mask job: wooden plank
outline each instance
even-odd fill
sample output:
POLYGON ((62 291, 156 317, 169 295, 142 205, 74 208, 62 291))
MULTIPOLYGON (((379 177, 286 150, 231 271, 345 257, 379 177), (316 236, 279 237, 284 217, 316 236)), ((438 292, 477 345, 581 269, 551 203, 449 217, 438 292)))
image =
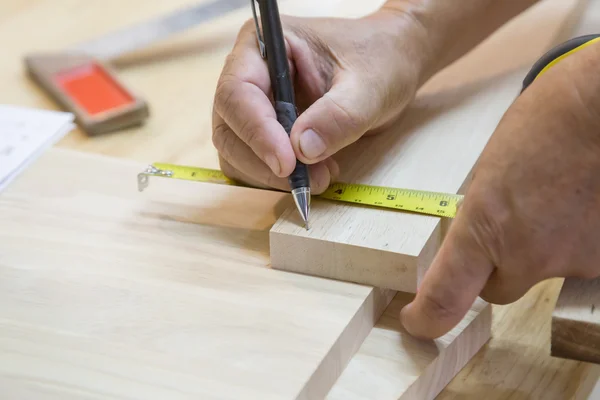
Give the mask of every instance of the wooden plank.
POLYGON ((550 357, 548 353, 551 328, 550 316, 554 307, 554 300, 560 289, 561 279, 554 279, 538 284, 522 298, 513 304, 501 306, 493 305, 492 337, 463 369, 456 376, 435 400, 479 399, 492 400, 540 399, 547 400, 584 400, 587 381, 598 377, 598 370, 594 371, 596 365, 550 357))
POLYGON ((600 364, 600 279, 588 280, 571 278, 565 280, 554 311, 552 316, 551 356, 584 361, 600 364))
MULTIPOLYGON (((384 186, 456 193, 460 193, 477 158, 503 114, 518 93, 518 84, 524 73, 520 73, 449 93, 426 96, 419 99, 406 111, 406 116, 398 126, 383 134, 363 139, 336 156, 342 172, 341 181, 384 186)), ((316 200, 311 211, 311 229, 307 232, 299 222, 293 209, 284 214, 271 230, 271 260, 275 268, 361 283, 413 293, 420 277, 432 260, 442 240, 441 218, 316 200)))
MULTIPOLYGON (((60 145, 86 151, 136 159, 142 163, 157 161, 184 163, 217 168, 216 154, 211 144, 208 114, 197 111, 211 109, 213 90, 204 90, 214 85, 221 63, 235 36, 237 23, 245 18, 242 11, 232 23, 221 23, 198 29, 165 44, 127 58, 122 64, 121 73, 133 87, 142 91, 153 107, 154 117, 143 127, 98 139, 89 139, 77 131, 67 137, 60 145), (170 83, 168 88, 163 84, 167 79, 170 83)), ((572 395, 588 365, 558 358, 549 358, 550 316, 560 283, 553 281, 538 286, 516 304, 494 308, 494 336, 436 399, 441 400, 471 399, 502 400, 528 399, 561 400, 576 400, 572 395)), ((60 48, 95 36, 113 28, 167 11, 190 1, 174 0, 166 3, 161 0, 88 0, 83 8, 78 0, 29 0, 25 2, 0 2, 0 34, 16 39, 3 43, 3 58, 0 62, 0 101, 47 108, 54 107, 24 77, 19 57, 31 50, 60 48), (119 18, 113 18, 117 9, 119 18)), ((255 203, 249 208, 257 212, 253 216, 241 212, 240 203, 214 192, 230 206, 231 216, 218 211, 218 201, 201 200, 203 218, 214 226, 213 234, 222 238, 222 243, 229 243, 232 257, 247 262, 250 268, 260 268, 266 261, 256 261, 256 257, 263 258, 267 251, 266 232, 257 232, 269 227, 286 203, 282 201, 273 212, 271 200, 256 197, 256 202, 266 202, 261 207, 255 203), (247 247, 242 253, 235 247, 247 247)), ((490 65, 486 70, 489 76, 507 68, 507 62, 515 61, 517 67, 527 55, 533 60, 544 43, 528 43, 524 47, 518 38, 511 45, 514 55, 508 58, 503 55, 477 51, 442 74, 444 83, 451 87, 455 75, 457 84, 463 84, 465 75, 472 75, 476 81, 482 72, 473 58, 489 60, 490 65)), ((24 381, 20 383, 11 375, 0 375, 0 387, 13 389, 20 384, 21 392, 2 393, 8 399, 104 399, 109 396, 73 389, 53 396, 51 382, 44 388, 24 381)), ((532 17, 543 19, 549 35, 556 20, 563 20, 569 0, 545 0, 532 17)), ((138 392, 139 383, 119 381, 115 385, 130 385, 129 398, 141 398, 148 391, 138 392)), ((29 337, 38 329, 38 325, 23 326, 23 337, 29 337)), ((84 365, 74 370, 78 377, 90 376, 84 365)), ((371 2, 343 0, 343 7, 360 3, 360 7, 371 2)), ((536 36, 540 23, 531 23, 530 38, 536 36)), ((28 364, 42 369, 47 365, 38 358, 28 364)), ((55 374, 59 376, 71 372, 65 368, 57 368, 55 374)), ((21 348, 21 344, 7 345, 9 353, 21 348)), ((185 347, 189 339, 182 336, 180 347, 185 347)), ((89 365, 99 361, 95 358, 83 361, 89 365)), ((181 235, 191 234, 192 230, 181 229, 181 235)), ((209 240, 207 246, 214 249, 215 240, 209 240)), ((95 347, 105 346, 101 341, 93 341, 95 347)), ((50 374, 49 368, 45 371, 36 371, 39 375, 50 374)), ((121 340, 132 340, 125 331, 121 340)), ((0 359, 8 352, 3 345, 0 359)), ((82 353, 91 353, 93 349, 83 348, 82 353)), ((189 207, 188 201, 182 201, 181 207, 189 207)), ((379 381, 376 377, 373 383, 364 383, 376 386, 379 381)), ((166 381, 165 377, 158 376, 157 381, 166 381)), ((485 45, 499 42, 494 38, 485 45)), ((99 382, 108 383, 103 377, 99 382)))
POLYGON ((600 365, 591 365, 587 372, 583 377, 577 391, 574 396, 574 400, 596 400, 600 398, 600 383, 599 379, 600 375, 600 365))
POLYGON ((385 290, 286 273, 268 268, 268 230, 288 196, 277 193, 155 178, 144 193, 137 192, 136 176, 146 165, 53 149, 0 195, 0 379, 3 398, 32 398, 241 399, 296 399, 323 398, 393 297, 385 290))
MULTIPOLYGON (((577 2, 563 2, 561 18, 553 19, 551 13, 545 13, 543 8, 557 4, 541 3, 511 22, 470 55, 439 75, 422 90, 397 125, 385 133, 362 139, 336 155, 341 171, 340 181, 453 193, 464 193, 472 168, 505 111, 519 94, 522 80, 533 62, 552 44, 566 17, 573 9, 577 2)), ((315 199, 311 213, 311 231, 305 231, 294 209, 290 209, 277 221, 270 233, 271 260, 274 268, 414 293, 422 276, 430 264, 442 240, 445 230, 440 218, 366 207, 341 204, 315 199)))
POLYGON ((433 400, 489 339, 492 319, 492 306, 481 300, 476 302, 461 323, 445 336, 432 341, 423 341, 415 339, 404 330, 398 317, 401 308, 408 304, 413 296, 405 293, 398 293, 382 317, 369 335, 328 396, 328 400, 406 400, 410 399, 433 400))

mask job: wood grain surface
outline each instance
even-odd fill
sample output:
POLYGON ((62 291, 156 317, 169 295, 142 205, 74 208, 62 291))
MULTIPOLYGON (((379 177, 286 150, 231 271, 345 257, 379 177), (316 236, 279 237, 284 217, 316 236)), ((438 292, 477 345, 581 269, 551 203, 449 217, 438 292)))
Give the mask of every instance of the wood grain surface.
POLYGON ((573 359, 600 364, 600 279, 588 280, 571 278, 565 280, 552 317, 552 327, 551 350, 553 356, 573 359))
MULTIPOLYGON (((468 182, 472 168, 504 113, 518 94, 525 70, 507 76, 455 90, 430 93, 419 98, 407 109, 404 119, 389 131, 363 139, 336 155, 342 172, 339 181, 447 193, 462 193, 468 182)), ((312 206, 310 218, 311 229, 307 231, 300 222, 296 210, 290 210, 277 221, 270 233, 271 261, 273 268, 414 293, 421 278, 431 263, 443 239, 442 219, 438 217, 401 212, 394 210, 360 206, 315 199, 312 206)))
POLYGON ((431 341, 421 341, 410 336, 403 328, 397 316, 402 308, 414 297, 406 293, 398 293, 362 346, 327 397, 331 400, 368 400, 372 399, 425 400, 434 399, 475 354, 490 337, 491 319, 491 306, 482 300, 476 302, 463 320, 450 332, 441 338, 431 341))
POLYGON ((282 194, 221 186, 190 184, 158 178, 142 193, 137 192, 136 175, 145 165, 109 160, 97 156, 55 150, 48 153, 0 196, 0 354, 1 392, 12 398, 44 398, 47 394, 70 396, 82 391, 98 397, 153 399, 315 399, 324 397, 391 300, 391 294, 379 289, 279 272, 268 268, 267 232, 282 194), (216 212, 226 206, 227 213, 216 212))
POLYGON ((51 150, 0 196, 0 220, 4 229, 0 234, 0 354, 0 378, 3 392, 11 398, 73 395, 78 391, 118 398, 189 398, 196 395, 204 399, 322 399, 335 384, 329 398, 434 399, 491 336, 491 306, 479 300, 460 325, 442 339, 420 342, 404 332, 397 316, 410 297, 399 293, 389 308, 394 292, 273 270, 267 266, 266 227, 273 223, 278 206, 289 200, 283 194, 236 187, 193 183, 154 177, 142 194, 136 192, 136 174, 144 169, 142 164, 62 150, 51 150), (104 356, 112 358, 119 368, 106 369, 104 356), (220 214, 214 211, 226 203, 228 213, 220 214), (379 380, 381 384, 373 391, 372 382, 379 380), (386 316, 379 318, 387 306, 386 316))
MULTIPOLYGON (((231 47, 239 26, 249 16, 243 12, 196 29, 153 47, 122 58, 116 63, 121 77, 149 101, 152 116, 146 125, 103 137, 89 138, 77 129, 60 143, 60 147, 130 159, 144 165, 153 161, 175 162, 214 168, 219 166, 211 141, 210 116, 214 86, 224 59, 231 47)), ((550 319, 562 280, 551 280, 538 285, 520 300, 508 306, 494 307, 492 338, 436 398, 444 400, 471 399, 507 400, 578 400, 585 399, 598 375, 598 369, 586 363, 550 357, 550 319)), ((76 0, 27 0, 0 2, 0 37, 3 53, 0 63, 0 102, 51 109, 57 108, 25 75, 21 57, 30 52, 64 48, 103 33, 190 3, 186 0, 130 0, 90 0, 83 3, 76 0)), ((478 60, 489 60, 484 72, 491 77, 512 64, 517 69, 537 59, 545 42, 523 46, 519 36, 510 44, 515 58, 477 50, 445 71, 430 83, 430 90, 457 89, 451 77, 482 76, 478 60)), ((260 227, 260 232, 247 236, 238 228, 230 228, 220 239, 232 244, 228 247, 236 261, 241 257, 253 266, 264 260, 268 245, 267 230, 286 206, 279 206, 276 210, 257 212, 244 227, 260 227)), ((548 21, 544 29, 556 29, 566 17, 575 0, 543 0, 540 5, 527 14, 523 34, 537 36, 538 20, 548 21)), ((45 366, 57 353, 41 353, 34 350, 41 357, 29 359, 45 377, 40 381, 47 399, 107 398, 74 388, 69 395, 56 396, 52 394, 52 379, 56 370, 45 366)), ((96 359, 96 352, 107 369, 120 367, 111 354, 103 352, 106 342, 92 341, 70 353, 72 370, 77 368, 77 360, 96 359)), ((239 202, 227 203, 227 210, 219 205, 202 215, 207 221, 231 226, 239 222, 239 202)), ((377 7, 376 2, 344 1, 340 12, 337 2, 318 1, 318 10, 361 14, 361 7, 377 7)), ((21 325, 12 342, 3 342, 1 358, 11 353, 39 331, 29 325, 21 325)), ((94 309, 82 306, 71 320, 54 322, 59 325, 80 324, 94 309)), ((514 28, 508 26, 485 43, 495 43, 514 28)), ((86 375, 80 382, 92 387, 98 382, 86 375)), ((49 321, 61 317, 60 313, 37 315, 49 321)), ((186 350, 188 339, 179 337, 180 348, 186 350)), ((130 381, 128 390, 135 391, 138 384, 130 381)), ((59 342, 50 342, 50 348, 60 349, 59 342)), ((371 386, 381 385, 381 380, 374 380, 371 386)), ((21 396, 4 398, 27 398, 27 391, 21 396)), ((24 379, 22 388, 31 383, 24 379)), ((207 254, 215 248, 209 244, 207 254)), ((109 372, 111 379, 119 379, 109 372)), ((4 374, 0 386, 6 382, 4 374)))

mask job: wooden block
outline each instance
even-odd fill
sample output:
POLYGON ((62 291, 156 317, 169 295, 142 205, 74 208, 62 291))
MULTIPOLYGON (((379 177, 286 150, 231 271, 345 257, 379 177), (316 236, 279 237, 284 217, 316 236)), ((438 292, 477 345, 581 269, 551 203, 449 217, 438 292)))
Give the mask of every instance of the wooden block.
POLYGON ((372 399, 385 400, 430 400, 435 398, 490 338, 492 317, 491 305, 481 300, 476 301, 461 323, 446 335, 433 341, 420 341, 409 335, 403 328, 398 317, 401 309, 411 300, 412 296, 404 293, 398 293, 394 299, 327 397, 328 400, 368 400, 372 399))
POLYGON ((124 398, 131 399, 323 399, 393 297, 390 292, 368 287, 281 272, 268 268, 268 231, 281 207, 288 205, 286 194, 154 178, 144 193, 137 192, 136 177, 147 165, 53 149, 41 158, 0 195, 0 397, 10 399, 124 398))
MULTIPOLYGON (((470 87, 462 88, 443 94, 434 94, 420 98, 407 110, 404 120, 393 129, 383 134, 363 139, 337 156, 342 172, 340 181, 453 193, 461 193, 473 166, 503 114, 518 94, 523 72, 470 87)), ((314 200, 311 213, 311 231, 306 231, 299 222, 295 210, 290 210, 281 217, 271 231, 271 260, 274 268, 355 282, 407 292, 414 292, 421 277, 431 262, 442 240, 441 218, 435 217, 314 200)))
POLYGON ((565 280, 554 311, 552 316, 551 351, 552 356, 600 364, 600 279, 588 280, 570 278, 565 280))
MULTIPOLYGON (((543 2, 504 27, 469 55, 430 81, 395 126, 382 134, 364 138, 335 156, 342 172, 339 180, 345 182, 452 193, 464 193, 474 165, 504 113, 519 94, 522 81, 534 61, 554 42, 555 36, 564 27, 565 17, 572 12, 577 2, 564 3, 543 2), (540 7, 553 6, 558 15, 555 21, 540 7)), ((314 199, 310 219, 311 231, 304 230, 294 209, 288 210, 276 223, 270 233, 271 262, 274 268, 305 274, 341 280, 414 293, 443 239, 446 228, 440 218, 331 202, 314 199)))

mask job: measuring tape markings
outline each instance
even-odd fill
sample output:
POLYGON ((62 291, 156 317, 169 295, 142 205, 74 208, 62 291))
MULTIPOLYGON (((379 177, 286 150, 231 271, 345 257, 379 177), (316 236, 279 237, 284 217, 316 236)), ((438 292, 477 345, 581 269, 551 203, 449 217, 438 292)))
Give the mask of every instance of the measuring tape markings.
MULTIPOLYGON (((335 182, 328 189, 317 197, 329 200, 413 212, 441 217, 454 218, 459 204, 463 198, 463 195, 408 189, 403 189, 353 183, 335 182)), ((162 163, 155 163, 138 175, 138 188, 140 192, 148 186, 148 177, 153 176, 207 183, 212 183, 236 186, 247 186, 229 178, 219 170, 162 163)))
POLYGON ((463 196, 444 193, 386 187, 361 184, 343 183, 339 182, 333 184, 322 194, 318 196, 326 199, 358 204, 364 204, 378 207, 415 212, 423 214, 428 214, 443 217, 453 218, 456 213, 457 207, 463 196))

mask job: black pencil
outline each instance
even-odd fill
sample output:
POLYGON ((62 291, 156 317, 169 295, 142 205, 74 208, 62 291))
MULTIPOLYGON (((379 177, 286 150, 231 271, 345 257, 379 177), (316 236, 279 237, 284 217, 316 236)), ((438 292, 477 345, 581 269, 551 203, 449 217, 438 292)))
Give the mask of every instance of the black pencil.
MULTIPOLYGON (((274 106, 278 120, 289 136, 293 125, 298 117, 292 79, 290 74, 282 27, 279 12, 277 0, 258 0, 262 25, 262 35, 257 35, 262 38, 269 71, 274 101, 274 106)), ((294 200, 307 229, 309 228, 308 220, 310 209, 310 185, 308 167, 297 159, 295 169, 288 178, 294 200)))

